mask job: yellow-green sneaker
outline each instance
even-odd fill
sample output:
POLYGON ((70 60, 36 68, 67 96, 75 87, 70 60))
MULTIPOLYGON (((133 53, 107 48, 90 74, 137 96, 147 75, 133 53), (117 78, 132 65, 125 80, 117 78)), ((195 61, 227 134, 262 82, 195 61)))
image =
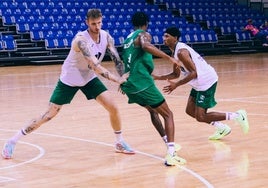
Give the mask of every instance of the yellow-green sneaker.
POLYGON ((241 127, 244 134, 247 134, 249 130, 249 124, 247 114, 248 113, 244 110, 238 110, 237 112, 239 115, 235 120, 241 127))
POLYGON ((182 148, 179 144, 175 143, 175 151, 177 152, 178 151, 182 148))
POLYGON ((165 165, 168 166, 173 166, 186 164, 186 160, 180 157, 176 154, 176 153, 175 151, 173 155, 167 154, 165 157, 165 165))
POLYGON ((216 130, 214 134, 210 136, 209 135, 209 140, 218 140, 229 134, 230 134, 231 130, 231 129, 228 125, 224 125, 224 127, 222 128, 216 128, 216 130))

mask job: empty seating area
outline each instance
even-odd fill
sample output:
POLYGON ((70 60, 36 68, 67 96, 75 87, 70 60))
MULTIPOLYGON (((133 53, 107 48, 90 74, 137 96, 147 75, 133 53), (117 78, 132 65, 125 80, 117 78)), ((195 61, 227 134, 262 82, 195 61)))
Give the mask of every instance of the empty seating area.
POLYGON ((37 47, 43 50, 48 51, 50 55, 57 54, 57 50, 66 53, 70 47, 72 38, 78 31, 88 28, 84 22, 87 10, 91 8, 100 8, 103 13, 103 29, 107 30, 115 39, 115 43, 117 47, 121 46, 125 38, 132 29, 130 18, 132 14, 137 11, 145 11, 150 17, 150 21, 148 30, 151 34, 153 38, 152 43, 160 47, 164 46, 162 36, 165 29, 170 26, 175 26, 179 28, 182 34, 180 41, 184 42, 194 47, 202 44, 208 48, 216 48, 221 36, 230 35, 236 37, 235 43, 241 44, 245 41, 252 41, 248 33, 237 32, 245 25, 247 18, 252 18, 258 24, 262 24, 266 18, 261 12, 254 11, 247 7, 237 4, 235 0, 221 0, 217 1, 203 0, 155 0, 154 3, 144 0, 137 1, 127 0, 112 0, 108 1, 100 0, 93 1, 73 0, 40 0, 36 1, 24 0, 3 0, 0 5, 0 15, 2 22, 2 27, 5 29, 1 38, 0 48, 0 52, 7 52, 8 56, 12 56, 11 51, 19 51, 19 41, 26 40, 33 44, 32 48, 37 47), (14 30, 12 42, 6 41, 5 36, 11 33, 12 27, 14 30), (174 9, 178 11, 180 15, 174 14, 174 9), (166 9, 160 6, 164 4, 166 9))
MULTIPOLYGON (((207 29, 211 29, 217 32, 218 36, 221 35, 231 35, 236 37, 240 36, 241 30, 246 24, 248 18, 254 19, 254 23, 258 28, 262 24, 267 20, 267 16, 265 16, 261 11, 253 10, 248 7, 244 5, 240 5, 234 0, 221 0, 217 1, 203 0, 187 0, 183 1, 163 0, 156 0, 157 3, 161 4, 165 4, 168 10, 178 10, 181 16, 191 17, 193 22, 203 24, 207 29)), ((237 41, 242 42, 240 37, 237 41)), ((248 35, 246 33, 242 35, 248 35)), ((244 39, 247 41, 249 39, 244 39)))
POLYGON ((10 57, 11 56, 11 52, 18 50, 17 49, 17 45, 15 40, 14 39, 13 35, 7 34, 9 35, 4 35, 0 34, 0 52, 5 53, 10 57))

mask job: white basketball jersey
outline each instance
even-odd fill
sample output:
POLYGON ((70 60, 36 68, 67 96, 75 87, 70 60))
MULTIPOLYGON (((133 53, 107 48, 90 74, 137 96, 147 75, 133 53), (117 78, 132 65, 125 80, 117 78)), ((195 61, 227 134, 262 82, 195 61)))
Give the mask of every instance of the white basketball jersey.
MULTIPOLYGON (((192 60, 195 65, 197 73, 197 78, 192 80, 187 83, 192 86, 195 90, 200 91, 204 91, 208 89, 217 81, 218 81, 218 76, 214 68, 205 61, 196 51, 186 44, 179 42, 178 42, 175 49, 175 53, 174 54, 178 54, 178 52, 182 49, 187 49, 189 52, 192 60)), ((182 75, 186 76, 190 72, 182 65, 181 71, 182 75)), ((177 59, 178 59, 177 55, 175 55, 174 58, 177 59)))
MULTIPOLYGON (((97 76, 95 72, 89 68, 88 64, 82 53, 83 52, 77 52, 71 48, 71 49, 67 57, 64 62, 62 67, 62 71, 60 76, 60 80, 65 84, 71 86, 82 86, 86 85, 89 81, 93 79, 97 76)), ((100 32, 100 42, 98 43, 94 42, 90 36, 87 30, 81 32, 79 32, 75 35, 81 35, 85 37, 87 41, 86 41, 92 50, 92 51, 97 58, 100 62, 103 60, 108 44, 108 34, 106 31, 102 30, 100 32)))

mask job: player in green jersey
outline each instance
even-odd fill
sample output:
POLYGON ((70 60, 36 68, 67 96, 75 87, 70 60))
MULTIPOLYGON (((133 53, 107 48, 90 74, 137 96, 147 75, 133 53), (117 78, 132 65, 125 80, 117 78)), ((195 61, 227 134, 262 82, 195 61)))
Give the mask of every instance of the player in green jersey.
POLYGON ((132 23, 134 27, 134 31, 130 33, 124 42, 124 45, 122 54, 122 58, 125 65, 125 72, 130 74, 126 82, 121 85, 121 89, 128 97, 128 103, 136 103, 146 108, 150 113, 152 122, 159 133, 165 140, 166 137, 167 151, 165 159, 165 163, 167 166, 171 166, 183 164, 187 161, 176 154, 174 138, 174 123, 173 114, 162 94, 156 86, 151 74, 154 68, 153 55, 167 60, 173 64, 177 64, 174 58, 171 57, 151 44, 151 35, 146 31, 148 26, 149 20, 147 15, 142 12, 136 12, 132 17, 132 23), (161 121, 159 118, 159 114, 163 117, 165 128, 163 128, 161 121))

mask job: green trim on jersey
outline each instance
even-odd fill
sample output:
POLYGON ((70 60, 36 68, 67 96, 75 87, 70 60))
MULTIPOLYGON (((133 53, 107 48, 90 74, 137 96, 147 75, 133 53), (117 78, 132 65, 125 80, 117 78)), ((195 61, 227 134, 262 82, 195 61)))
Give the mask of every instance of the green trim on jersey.
POLYGON ((141 47, 137 46, 134 45, 134 42, 138 36, 141 32, 146 32, 143 30, 136 30, 128 36, 128 38, 124 41, 124 45, 122 53, 122 59, 124 63, 125 68, 125 72, 130 72, 130 76, 128 78, 127 82, 123 83, 121 86, 122 90, 126 93, 136 93, 144 90, 148 88, 154 84, 154 81, 151 75, 152 72, 154 68, 153 58, 151 54, 147 52, 144 51, 141 47))

